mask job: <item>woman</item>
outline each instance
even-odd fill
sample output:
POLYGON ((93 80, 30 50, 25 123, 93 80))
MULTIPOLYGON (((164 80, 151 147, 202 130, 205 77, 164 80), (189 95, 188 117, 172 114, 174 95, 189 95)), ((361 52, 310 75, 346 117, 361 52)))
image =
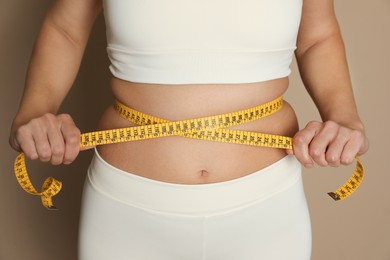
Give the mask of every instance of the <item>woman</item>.
MULTIPOLYGON (((111 88, 115 98, 127 106, 149 115, 174 121, 228 113, 267 103, 284 94, 288 86, 289 65, 295 53, 305 86, 319 109, 323 122, 311 122, 300 131, 293 108, 286 102, 279 111, 262 119, 228 128, 295 137, 293 149, 287 150, 212 142, 175 136, 98 147, 89 169, 84 191, 79 240, 79 256, 81 260, 100 259, 310 259, 311 247, 310 221, 301 180, 301 164, 305 167, 351 164, 355 156, 367 152, 368 142, 356 109, 342 40, 334 12, 333 1, 325 0, 228 1, 223 3, 212 1, 137 2, 129 0, 56 0, 48 11, 36 43, 27 76, 25 91, 11 130, 10 143, 14 149, 24 151, 28 158, 58 165, 72 163, 79 151, 79 131, 69 115, 56 113, 76 76, 93 22, 103 8, 107 27, 108 52, 112 75, 111 88)), ((102 116, 98 129, 110 129, 136 125, 124 119, 110 105, 102 116)))

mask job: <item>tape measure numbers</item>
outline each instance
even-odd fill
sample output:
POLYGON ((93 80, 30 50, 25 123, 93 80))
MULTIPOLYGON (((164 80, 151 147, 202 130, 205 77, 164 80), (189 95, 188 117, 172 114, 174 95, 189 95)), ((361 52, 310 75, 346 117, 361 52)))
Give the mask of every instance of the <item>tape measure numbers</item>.
MULTIPOLYGON (((171 136, 179 136, 210 141, 266 147, 286 149, 292 149, 293 141, 291 137, 237 130, 227 129, 225 128, 256 120, 272 114, 280 110, 283 104, 283 99, 280 97, 272 101, 252 108, 231 113, 173 122, 145 114, 130 108, 117 101, 115 105, 116 112, 125 119, 139 125, 134 127, 105 130, 81 134, 80 139, 80 147, 90 147, 101 145, 125 142, 171 136)), ((23 189, 27 192, 41 197, 42 203, 47 209, 55 209, 51 198, 60 192, 62 186, 61 182, 51 177, 45 180, 40 193, 36 190, 29 179, 25 163, 24 153, 20 153, 15 160, 14 169, 17 180, 23 189)), ((357 189, 363 179, 364 171, 363 166, 357 157, 357 166, 353 174, 347 182, 334 192, 327 193, 335 200, 341 200, 347 197, 357 189)))
POLYGON ((50 177, 45 180, 43 184, 40 192, 37 191, 32 184, 30 179, 28 176, 25 162, 25 158, 24 153, 20 153, 15 159, 14 168, 14 172, 17 179, 20 185, 24 190, 30 194, 40 196, 43 205, 48 209, 54 210, 57 208, 53 204, 52 197, 59 193, 62 187, 62 182, 50 177))
POLYGON ((328 195, 337 201, 340 200, 347 198, 350 195, 356 190, 361 183, 364 176, 364 168, 359 158, 360 157, 355 157, 356 165, 356 167, 352 175, 347 182, 346 182, 339 188, 334 192, 329 192, 328 195))

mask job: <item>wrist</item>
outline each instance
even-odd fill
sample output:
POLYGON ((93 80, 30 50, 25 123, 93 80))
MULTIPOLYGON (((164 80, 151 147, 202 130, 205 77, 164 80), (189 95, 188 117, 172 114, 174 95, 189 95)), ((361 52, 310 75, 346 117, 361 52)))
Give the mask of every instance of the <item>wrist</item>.
POLYGON ((364 133, 365 133, 365 128, 363 123, 357 115, 346 116, 344 113, 343 118, 341 118, 338 116, 331 117, 327 117, 323 118, 324 123, 325 122, 328 121, 332 121, 344 127, 350 128, 351 129, 360 131, 364 133))
POLYGON ((359 119, 358 121, 348 122, 347 122, 344 124, 342 123, 340 124, 351 129, 360 131, 364 133, 365 133, 365 128, 363 124, 359 119))

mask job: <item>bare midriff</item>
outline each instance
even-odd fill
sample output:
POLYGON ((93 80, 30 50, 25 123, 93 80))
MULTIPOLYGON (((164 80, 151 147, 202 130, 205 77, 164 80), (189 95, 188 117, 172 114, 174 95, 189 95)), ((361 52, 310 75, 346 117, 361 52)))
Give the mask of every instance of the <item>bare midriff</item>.
MULTIPOLYGON (((165 182, 185 184, 199 184, 220 182, 234 179, 250 174, 270 165, 286 156, 286 151, 282 149, 269 148, 207 141, 174 136, 151 139, 124 143, 99 146, 98 151, 104 160, 115 167, 130 173, 151 179, 165 182)), ((288 87, 288 77, 264 82, 239 84, 199 84, 175 85, 135 83, 113 78, 111 82, 111 88, 114 95, 117 99, 129 107, 150 115, 173 121, 195 118, 232 112, 252 107, 265 103, 283 95, 288 87)), ((291 106, 285 101, 281 110, 265 118, 228 128, 289 136, 293 136, 298 129, 298 125, 295 113, 291 106)), ((133 126, 134 124, 120 117, 115 111, 113 106, 109 106, 104 113, 99 124, 99 130, 133 126)))

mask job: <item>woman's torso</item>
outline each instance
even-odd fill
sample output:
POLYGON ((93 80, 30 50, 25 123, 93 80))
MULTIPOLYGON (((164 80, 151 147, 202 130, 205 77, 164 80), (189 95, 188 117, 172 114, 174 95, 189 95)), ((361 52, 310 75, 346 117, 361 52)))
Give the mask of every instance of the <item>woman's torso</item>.
MULTIPOLYGON (((278 0, 210 1, 172 0, 168 2, 124 0, 104 0, 104 13, 107 27, 108 53, 111 62, 110 69, 113 75, 111 86, 114 96, 126 105, 147 114, 174 121, 232 112, 265 103, 284 94, 288 86, 289 67, 295 48, 302 7, 302 0, 278 0)), ((126 171, 153 179, 177 183, 202 183, 217 182, 236 178, 256 171, 282 158, 286 153, 282 149, 263 148, 232 144, 212 142, 173 136, 104 146, 97 148, 103 158, 113 165, 126 171)), ((294 112, 286 102, 282 109, 274 114, 265 118, 229 128, 291 136, 296 132, 298 127, 294 112)), ((121 118, 110 105, 102 117, 99 128, 106 129, 129 126, 133 125, 121 118)))
MULTIPOLYGON (((228 180, 244 176, 272 164, 286 155, 285 151, 281 149, 258 147, 207 141, 172 136, 153 139, 108 145, 98 147, 98 152, 106 161, 119 169, 152 179, 175 183, 210 183, 228 180)), ((244 109, 268 102, 282 95, 286 91, 289 79, 285 78, 260 83, 238 84, 162 85, 133 83, 113 78, 111 82, 111 87, 115 97, 128 106, 144 113, 173 121, 226 113, 244 109)), ((282 109, 276 113, 264 118, 229 128, 289 136, 293 136, 298 129, 297 121, 294 111, 288 103, 284 102, 282 109)), ((124 119, 117 114, 111 105, 103 114, 98 129, 109 129, 135 125, 124 119)))

